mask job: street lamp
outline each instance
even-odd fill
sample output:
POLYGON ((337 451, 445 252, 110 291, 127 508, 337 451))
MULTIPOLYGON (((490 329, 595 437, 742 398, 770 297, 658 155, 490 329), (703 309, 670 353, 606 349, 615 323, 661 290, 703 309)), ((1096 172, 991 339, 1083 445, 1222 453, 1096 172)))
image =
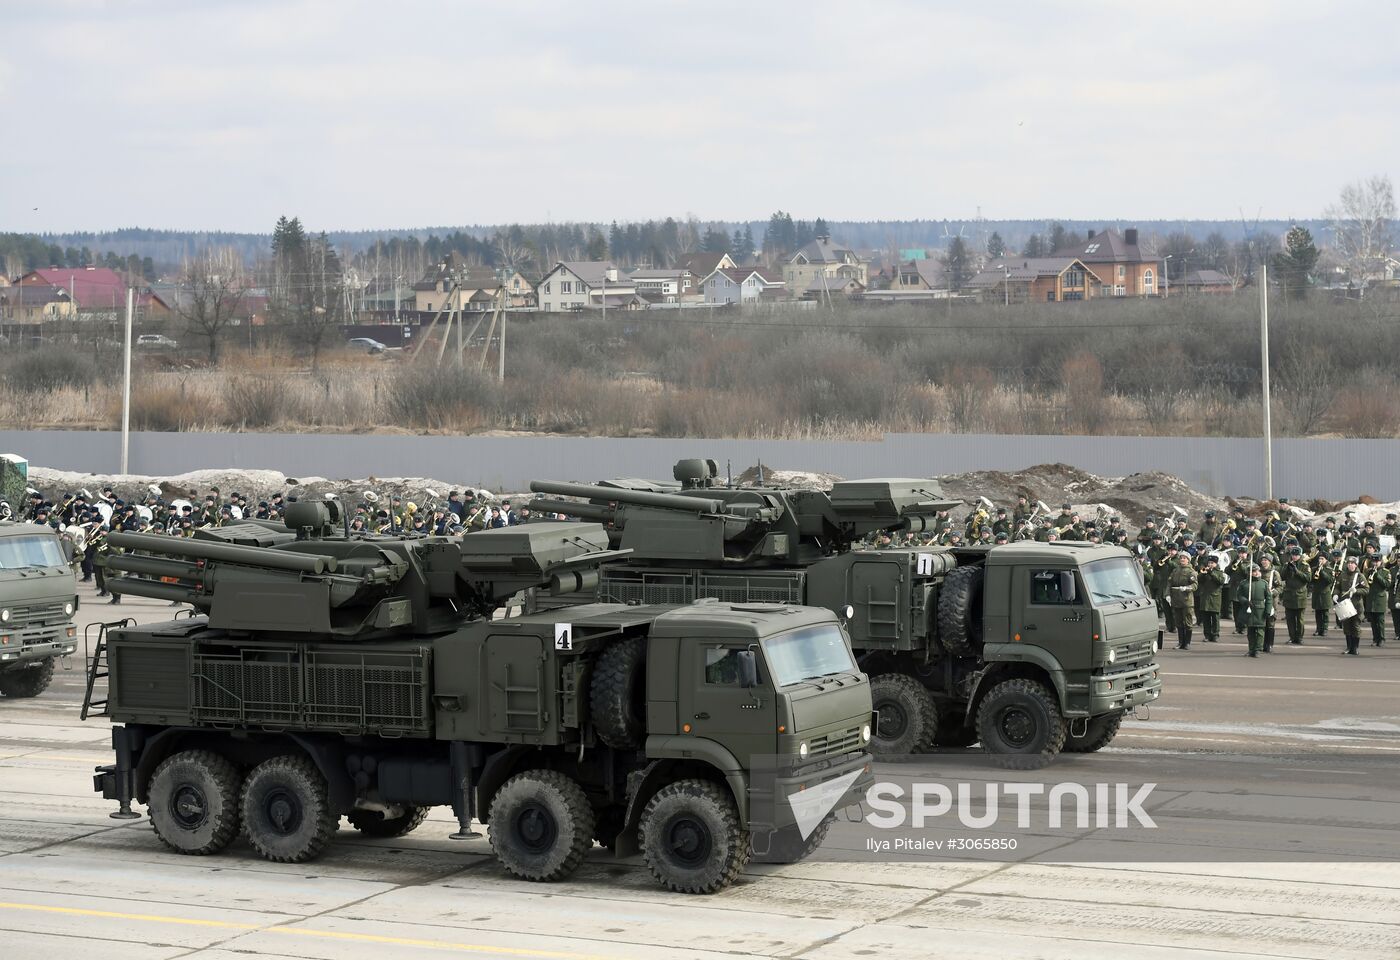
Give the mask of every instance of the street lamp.
POLYGON ((1005 263, 1003 264, 1004 276, 1004 293, 1005 297, 1004 301, 1004 305, 1009 306, 1009 266, 1005 263))
POLYGON ((1165 286, 1164 298, 1169 299, 1169 289, 1170 281, 1168 261, 1173 258, 1173 254, 1167 254, 1163 261, 1163 279, 1165 286))

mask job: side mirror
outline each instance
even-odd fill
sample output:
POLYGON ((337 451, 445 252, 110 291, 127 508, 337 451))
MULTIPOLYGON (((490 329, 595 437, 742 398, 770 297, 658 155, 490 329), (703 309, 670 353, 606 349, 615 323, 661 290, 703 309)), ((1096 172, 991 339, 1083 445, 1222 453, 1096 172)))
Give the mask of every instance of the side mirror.
POLYGON ((75 545, 70 539, 62 539, 62 547, 67 561, 71 563, 75 559, 76 551, 75 545))
POLYGON ((755 652, 751 649, 747 650, 737 651, 737 659, 739 674, 740 686, 744 688, 750 688, 758 686, 758 677, 755 652))
POLYGON ((1064 603, 1076 603, 1078 600, 1075 577, 1073 571, 1060 571, 1059 574, 1060 581, 1059 585, 1061 598, 1064 603))

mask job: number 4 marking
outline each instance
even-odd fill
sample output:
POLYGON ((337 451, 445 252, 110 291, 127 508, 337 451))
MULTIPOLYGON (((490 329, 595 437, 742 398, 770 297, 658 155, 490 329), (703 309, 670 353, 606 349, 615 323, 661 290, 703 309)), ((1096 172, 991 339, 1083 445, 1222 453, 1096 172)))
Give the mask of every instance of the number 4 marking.
POLYGON ((572 629, 572 625, 567 623, 556 623, 554 626, 554 641, 555 649, 559 651, 571 651, 573 648, 572 629))

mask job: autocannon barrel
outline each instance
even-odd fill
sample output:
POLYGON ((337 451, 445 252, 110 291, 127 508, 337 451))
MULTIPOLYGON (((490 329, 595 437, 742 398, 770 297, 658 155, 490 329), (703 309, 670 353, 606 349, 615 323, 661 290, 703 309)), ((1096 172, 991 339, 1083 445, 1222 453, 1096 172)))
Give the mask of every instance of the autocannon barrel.
POLYGON ((546 498, 537 498, 529 503, 532 514, 537 515, 545 513, 562 513, 579 519, 607 523, 615 519, 616 511, 611 507, 595 504, 546 498))
POLYGON ((106 560, 106 570, 152 577, 170 577, 185 580, 194 580, 202 577, 204 571, 195 563, 167 558, 130 555, 126 554, 109 554, 106 560))
POLYGON ((724 504, 720 500, 705 498, 575 483, 536 480, 531 482, 530 487, 532 492, 562 496, 569 496, 641 506, 648 506, 697 513, 724 513, 724 504))
POLYGON ((195 603, 199 596, 195 591, 185 586, 131 577, 115 577, 108 581, 109 590, 116 595, 129 595, 183 603, 195 603))
POLYGON ((334 557, 290 552, 268 548, 139 533, 117 532, 108 535, 107 540, 112 546, 166 556, 213 560, 281 570, 318 574, 336 571, 336 562, 334 557))

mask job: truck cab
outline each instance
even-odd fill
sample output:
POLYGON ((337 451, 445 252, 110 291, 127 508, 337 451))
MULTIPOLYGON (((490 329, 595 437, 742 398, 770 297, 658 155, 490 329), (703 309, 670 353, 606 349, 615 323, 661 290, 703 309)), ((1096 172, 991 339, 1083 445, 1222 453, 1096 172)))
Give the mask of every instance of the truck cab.
POLYGON ((1074 749, 1076 738, 1091 737, 1091 727, 1116 728, 1123 714, 1158 699, 1162 686, 1155 660, 1156 612, 1133 557, 1120 548, 1073 542, 1046 544, 1027 541, 986 549, 983 565, 980 606, 983 668, 978 672, 968 710, 984 742, 990 737, 1002 740, 1002 747, 1031 744, 1047 734, 1037 718, 1027 716, 1023 701, 1029 697, 1050 693, 1061 718, 1067 722, 1067 749, 1074 749), (1007 682, 1020 691, 1011 706, 985 708, 985 697, 1007 682))
POLYGON ((44 692, 52 679, 55 657, 71 655, 76 647, 76 630, 71 621, 78 604, 75 579, 65 542, 48 526, 0 521, 0 693, 7 697, 32 697, 44 692))

